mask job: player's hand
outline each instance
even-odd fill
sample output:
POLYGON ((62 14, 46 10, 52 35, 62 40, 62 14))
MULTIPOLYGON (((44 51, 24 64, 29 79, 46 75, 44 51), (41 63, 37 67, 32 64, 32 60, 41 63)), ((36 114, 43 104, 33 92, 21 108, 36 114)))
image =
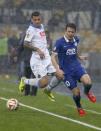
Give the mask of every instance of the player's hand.
POLYGON ((39 49, 37 51, 41 59, 44 59, 45 57, 45 56, 44 52, 39 49))
POLYGON ((58 79, 64 79, 64 73, 61 69, 57 69, 56 71, 56 75, 58 79))

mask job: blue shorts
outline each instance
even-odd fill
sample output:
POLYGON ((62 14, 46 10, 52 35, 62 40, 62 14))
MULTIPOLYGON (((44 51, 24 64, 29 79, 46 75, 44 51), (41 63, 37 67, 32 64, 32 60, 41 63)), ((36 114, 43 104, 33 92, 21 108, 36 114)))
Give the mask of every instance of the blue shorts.
POLYGON ((68 70, 68 72, 65 72, 65 76, 64 74, 65 78, 64 76, 64 82, 67 88, 68 87, 71 91, 72 89, 77 87, 77 82, 81 80, 79 79, 85 74, 87 74, 86 70, 80 65, 78 67, 68 70))

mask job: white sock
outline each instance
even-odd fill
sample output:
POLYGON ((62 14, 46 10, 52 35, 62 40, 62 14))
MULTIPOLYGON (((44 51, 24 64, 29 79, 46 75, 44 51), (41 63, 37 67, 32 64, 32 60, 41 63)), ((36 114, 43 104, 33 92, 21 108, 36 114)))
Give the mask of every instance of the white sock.
POLYGON ((39 87, 39 82, 40 78, 35 78, 31 79, 33 78, 29 79, 26 78, 24 81, 25 84, 33 86, 39 87))
POLYGON ((56 76, 53 76, 51 80, 50 81, 50 82, 46 88, 49 92, 50 91, 58 85, 61 81, 62 80, 57 79, 56 76))

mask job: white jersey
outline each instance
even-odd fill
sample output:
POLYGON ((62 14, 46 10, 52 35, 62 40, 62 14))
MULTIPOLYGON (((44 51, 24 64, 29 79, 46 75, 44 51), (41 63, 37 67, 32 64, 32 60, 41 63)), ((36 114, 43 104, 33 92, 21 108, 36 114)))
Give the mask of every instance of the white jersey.
POLYGON ((35 51, 32 52, 32 55, 30 60, 30 64, 32 71, 36 77, 37 78, 38 76, 42 77, 46 75, 48 74, 46 73, 52 73, 56 71, 52 64, 50 54, 49 56, 49 52, 47 48, 47 42, 45 32, 42 24, 41 27, 42 28, 36 28, 32 25, 30 25, 26 33, 25 40, 23 41, 28 41, 33 47, 37 47, 38 48, 42 51, 44 52, 45 58, 43 59, 40 58, 39 54, 35 51))
MULTIPOLYGON (((45 55, 45 59, 47 57, 49 57, 49 52, 47 48, 47 42, 45 33, 43 25, 41 23, 41 27, 39 28, 37 28, 32 25, 30 25, 26 32, 25 40, 23 41, 27 41, 30 42, 33 47, 37 47, 38 48, 42 51, 43 51, 45 55)), ((33 51, 34 58, 35 57, 40 58, 40 57, 37 52, 33 51)))

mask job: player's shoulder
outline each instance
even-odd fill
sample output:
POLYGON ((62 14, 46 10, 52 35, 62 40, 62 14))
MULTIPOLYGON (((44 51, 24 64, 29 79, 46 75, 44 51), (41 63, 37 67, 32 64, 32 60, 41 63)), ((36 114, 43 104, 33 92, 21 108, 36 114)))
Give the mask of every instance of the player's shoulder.
POLYGON ((35 31, 35 30, 30 24, 26 31, 28 34, 34 33, 35 31))
POLYGON ((30 25, 29 24, 28 30, 34 30, 35 29, 34 26, 30 25))
POLYGON ((62 44, 64 40, 64 37, 62 37, 58 39, 57 38, 56 43, 62 44))

